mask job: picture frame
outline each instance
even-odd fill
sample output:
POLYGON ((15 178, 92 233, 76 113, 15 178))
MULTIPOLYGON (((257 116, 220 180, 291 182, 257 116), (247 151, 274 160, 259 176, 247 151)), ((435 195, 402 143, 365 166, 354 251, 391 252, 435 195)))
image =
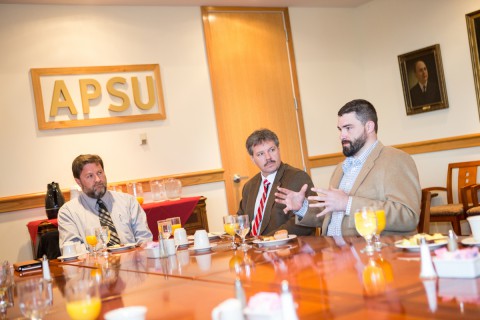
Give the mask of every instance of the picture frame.
POLYGON ((467 28, 470 50, 474 80, 476 95, 478 112, 480 118, 480 61, 479 57, 480 53, 480 10, 478 10, 473 12, 466 14, 466 20, 467 28))
POLYGON ((448 101, 443 70, 440 47, 439 43, 415 51, 399 55, 398 58, 407 115, 411 115, 448 108, 448 101))

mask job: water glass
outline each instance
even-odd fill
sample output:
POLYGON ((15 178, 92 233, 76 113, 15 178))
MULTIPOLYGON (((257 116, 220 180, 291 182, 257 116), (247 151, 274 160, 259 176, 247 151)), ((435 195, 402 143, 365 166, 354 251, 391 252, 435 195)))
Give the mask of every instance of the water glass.
POLYGON ((7 308, 12 307, 14 302, 13 297, 13 291, 14 281, 13 270, 8 262, 9 261, 4 261, 0 268, 0 319, 6 319, 7 308))
POLYGON ((157 223, 159 234, 164 239, 168 239, 172 234, 172 225, 170 220, 158 220, 157 223))
POLYGON ((158 180, 151 180, 150 183, 150 188, 152 195, 153 200, 154 202, 165 201, 167 198, 166 193, 165 186, 163 182, 158 180))
POLYGON ((246 244, 245 242, 245 238, 248 233, 249 233, 250 229, 250 224, 248 215, 240 215, 238 216, 237 217, 237 222, 235 225, 236 229, 235 230, 236 234, 242 239, 242 243, 240 247, 241 249, 246 250, 250 248, 251 248, 251 246, 246 244))
POLYGON ((25 317, 34 320, 42 319, 46 314, 52 304, 52 298, 51 283, 50 283, 42 278, 40 279, 36 278, 16 283, 20 310, 25 317))
POLYGON ((101 243, 103 248, 103 255, 107 258, 109 254, 107 250, 107 247, 110 240, 110 230, 108 226, 103 226, 101 227, 97 227, 95 230, 95 234, 98 241, 99 239, 101 243))
POLYGON ((85 279, 73 279, 68 282, 65 289, 66 305, 67 312, 72 320, 95 320, 99 316, 101 309, 101 302, 98 285, 94 281, 85 279))
POLYGON ((182 184, 180 180, 172 178, 165 180, 165 187, 167 198, 170 200, 176 200, 180 199, 182 190, 182 184))
POLYGON ((127 192, 137 199, 137 200, 141 206, 142 205, 144 201, 143 187, 141 182, 138 182, 134 183, 128 183, 127 186, 127 192))

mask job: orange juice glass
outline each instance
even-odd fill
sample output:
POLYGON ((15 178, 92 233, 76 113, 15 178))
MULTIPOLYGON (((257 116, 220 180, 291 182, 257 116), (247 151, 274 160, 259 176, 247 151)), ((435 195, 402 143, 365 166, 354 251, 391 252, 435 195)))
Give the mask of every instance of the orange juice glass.
POLYGON ((181 228, 181 221, 180 217, 174 217, 167 219, 171 222, 172 228, 172 232, 173 236, 175 234, 175 230, 181 228))
POLYGON ((67 312, 72 320, 93 320, 97 319, 101 311, 101 302, 98 285, 94 281, 83 279, 73 280, 67 281, 65 292, 67 312))
POLYGON ((380 236, 381 232, 385 229, 386 225, 386 219, 385 210, 382 208, 375 208, 375 210, 377 221, 377 230, 374 236, 374 245, 376 250, 379 252, 384 245, 380 240, 380 236))
POLYGON ((386 225, 386 218, 384 209, 378 209, 374 212, 376 212, 377 220, 377 234, 379 234, 385 229, 386 225))

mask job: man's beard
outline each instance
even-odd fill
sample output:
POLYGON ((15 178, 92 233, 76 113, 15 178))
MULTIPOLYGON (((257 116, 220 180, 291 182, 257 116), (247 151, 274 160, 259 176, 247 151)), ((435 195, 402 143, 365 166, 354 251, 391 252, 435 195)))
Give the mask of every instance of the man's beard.
POLYGON ((352 142, 353 141, 343 140, 342 143, 343 153, 346 157, 350 157, 355 155, 365 144, 367 139, 365 133, 361 136, 352 142), (344 142, 348 142, 348 145, 343 145, 344 142))
POLYGON ((91 198, 98 199, 102 198, 103 196, 106 192, 106 184, 104 184, 99 188, 95 188, 95 186, 89 189, 83 190, 84 193, 91 198))

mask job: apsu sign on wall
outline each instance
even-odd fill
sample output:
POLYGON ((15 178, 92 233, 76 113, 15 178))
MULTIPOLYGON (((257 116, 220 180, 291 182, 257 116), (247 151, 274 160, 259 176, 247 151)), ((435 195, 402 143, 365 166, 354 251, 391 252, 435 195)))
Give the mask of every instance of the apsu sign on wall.
POLYGON ((55 68, 43 68, 31 69, 31 73, 35 99, 38 127, 41 130, 110 124, 166 119, 159 67, 158 63, 148 65, 135 65, 91 67, 55 68))

